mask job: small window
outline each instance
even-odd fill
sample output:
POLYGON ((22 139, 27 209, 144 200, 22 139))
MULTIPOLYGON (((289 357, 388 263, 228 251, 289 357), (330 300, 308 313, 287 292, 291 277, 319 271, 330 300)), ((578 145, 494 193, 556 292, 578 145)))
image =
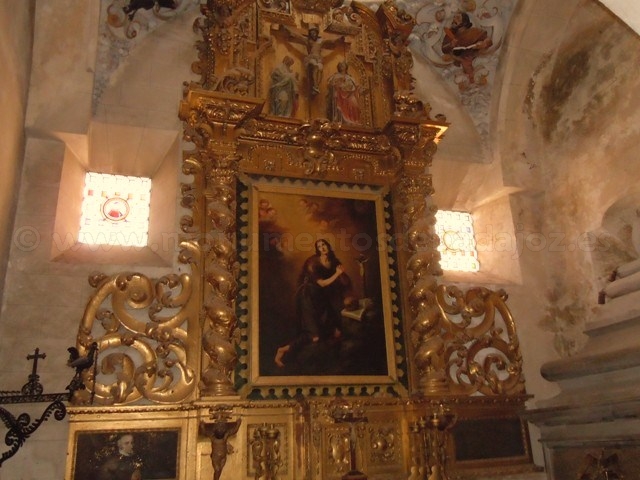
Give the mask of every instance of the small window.
POLYGON ((79 235, 79 242, 91 245, 115 245, 141 247, 146 246, 148 241, 151 184, 151 180, 147 178, 128 176, 104 174, 88 172, 85 177, 85 183, 79 235))
POLYGON ((441 255, 441 259, 440 264, 442 269, 447 271, 478 272, 480 267, 477 257, 477 253, 473 223, 473 218, 468 212, 462 212, 441 210, 436 213, 436 232, 440 239, 440 244, 438 248, 441 255))

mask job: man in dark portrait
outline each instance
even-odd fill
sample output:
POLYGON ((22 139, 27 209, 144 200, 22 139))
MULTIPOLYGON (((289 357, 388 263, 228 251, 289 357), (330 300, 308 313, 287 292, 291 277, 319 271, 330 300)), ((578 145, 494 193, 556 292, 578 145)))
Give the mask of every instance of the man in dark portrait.
POLYGON ((124 433, 118 437, 116 443, 117 451, 110 455, 99 468, 97 478, 97 480, 142 480, 142 461, 140 457, 134 453, 134 436, 128 433, 124 433))

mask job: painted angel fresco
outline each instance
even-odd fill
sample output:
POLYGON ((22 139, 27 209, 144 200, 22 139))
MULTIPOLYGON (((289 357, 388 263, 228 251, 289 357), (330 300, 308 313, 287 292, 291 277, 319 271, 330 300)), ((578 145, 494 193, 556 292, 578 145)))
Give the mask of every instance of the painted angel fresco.
POLYGON ((444 70, 451 69, 453 73, 453 80, 461 91, 475 85, 480 86, 487 83, 492 72, 491 55, 501 46, 509 9, 504 0, 486 0, 480 1, 464 0, 434 1, 429 2, 416 13, 417 31, 420 40, 416 44, 422 54, 431 64, 444 70))

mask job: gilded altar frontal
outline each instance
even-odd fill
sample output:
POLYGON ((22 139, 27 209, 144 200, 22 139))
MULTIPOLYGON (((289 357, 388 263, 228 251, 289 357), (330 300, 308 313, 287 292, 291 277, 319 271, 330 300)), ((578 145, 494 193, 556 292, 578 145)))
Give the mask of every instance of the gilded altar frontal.
POLYGON ((448 125, 444 118, 432 119, 428 99, 415 96, 408 39, 415 25, 414 18, 390 0, 376 6, 338 0, 203 0, 194 25, 193 71, 200 81, 185 82, 178 115, 183 124, 183 175, 190 180, 178 186, 186 214, 180 220, 179 272, 154 279, 131 270, 111 275, 97 273, 89 280, 95 289, 79 326, 76 345, 79 357, 92 355, 73 392, 66 478, 318 480, 361 479, 447 479, 491 473, 529 472, 533 467, 526 423, 517 416, 527 399, 517 332, 503 292, 480 287, 464 290, 441 282, 430 165, 448 125))

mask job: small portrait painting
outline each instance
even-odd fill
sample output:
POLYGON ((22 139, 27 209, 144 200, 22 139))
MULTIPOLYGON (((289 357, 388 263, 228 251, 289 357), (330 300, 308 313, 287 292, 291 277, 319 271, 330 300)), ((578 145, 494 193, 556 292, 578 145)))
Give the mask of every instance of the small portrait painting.
POLYGON ((73 480, 173 480, 178 478, 178 452, 179 430, 122 430, 106 432, 78 432, 76 438, 76 447, 73 480))

